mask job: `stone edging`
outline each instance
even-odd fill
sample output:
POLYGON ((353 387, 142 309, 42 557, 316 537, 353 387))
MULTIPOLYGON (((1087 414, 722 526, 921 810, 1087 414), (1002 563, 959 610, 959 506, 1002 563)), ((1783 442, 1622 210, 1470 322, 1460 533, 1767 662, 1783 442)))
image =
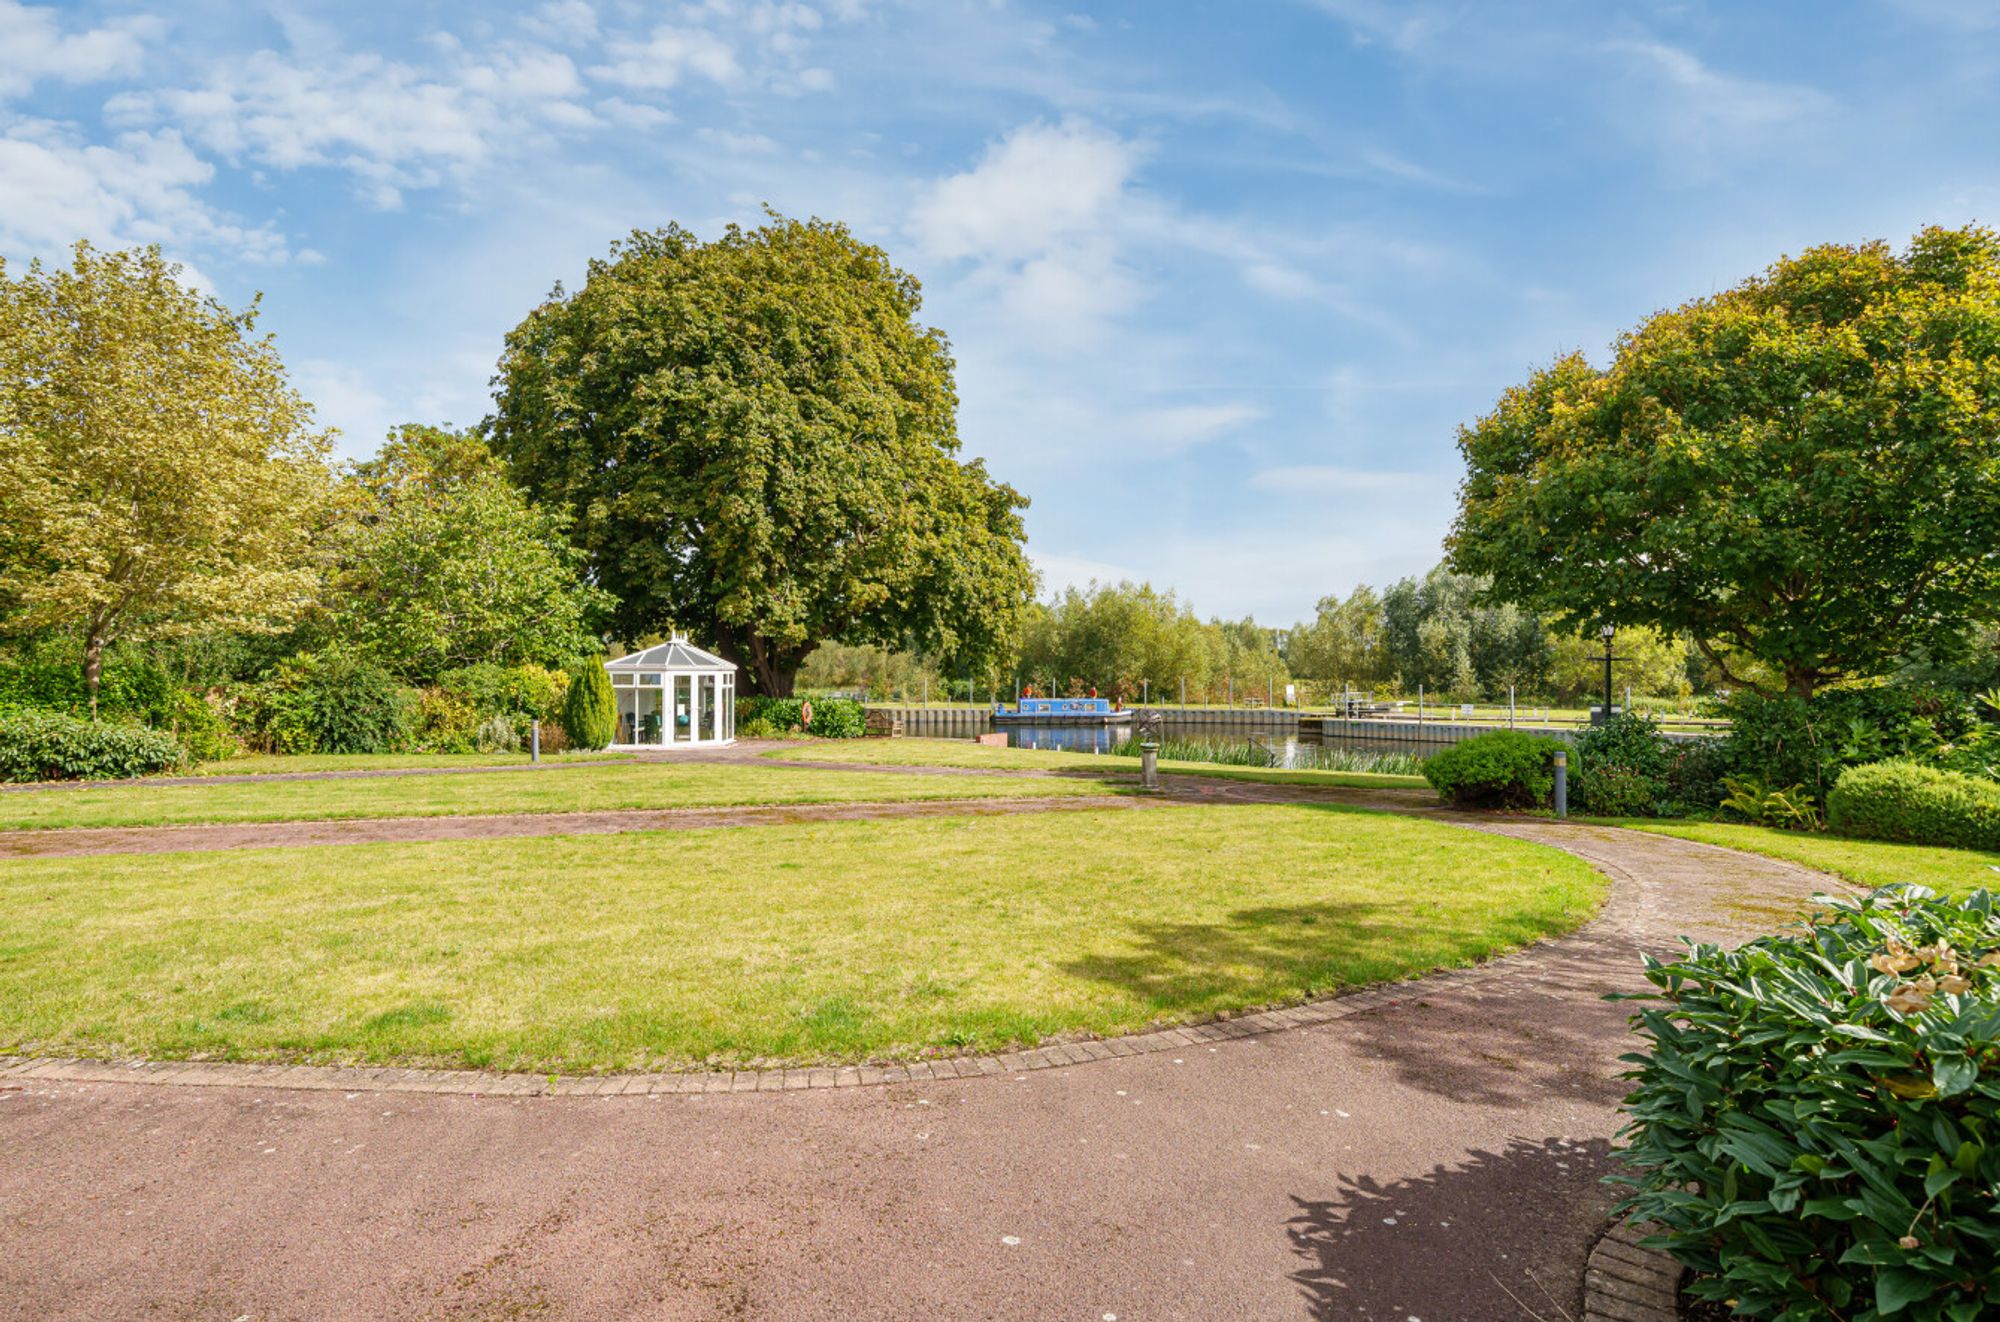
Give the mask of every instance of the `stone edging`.
POLYGON ((1635 1227, 1621 1220, 1614 1220, 1590 1251, 1585 1272, 1582 1322, 1679 1322, 1679 1289, 1684 1269, 1671 1256, 1659 1250, 1639 1247, 1639 1243, 1650 1231, 1650 1227, 1635 1227))

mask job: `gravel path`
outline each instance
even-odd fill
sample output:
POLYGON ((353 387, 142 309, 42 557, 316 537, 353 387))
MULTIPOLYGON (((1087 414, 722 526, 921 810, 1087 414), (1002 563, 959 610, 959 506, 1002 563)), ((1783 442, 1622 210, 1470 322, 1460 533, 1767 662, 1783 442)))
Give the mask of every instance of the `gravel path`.
MULTIPOLYGON (((866 1087, 759 1093, 523 1097, 89 1083, 0 1077, 0 1318, 1079 1318, 1345 1318, 1425 1322, 1575 1316, 1584 1256, 1610 1202, 1599 1181, 1615 1127, 1625 1010, 1600 996, 1636 986, 1639 951, 1669 952, 1678 933, 1733 940, 1770 927, 1829 879, 1780 862, 1664 837, 1546 821, 1461 823, 1571 850, 1615 880, 1604 914, 1581 931, 1475 974, 1423 982, 1329 1023, 1057 1068, 866 1087)), ((1216 783, 1211 796, 1239 801, 1275 788, 1216 783)))

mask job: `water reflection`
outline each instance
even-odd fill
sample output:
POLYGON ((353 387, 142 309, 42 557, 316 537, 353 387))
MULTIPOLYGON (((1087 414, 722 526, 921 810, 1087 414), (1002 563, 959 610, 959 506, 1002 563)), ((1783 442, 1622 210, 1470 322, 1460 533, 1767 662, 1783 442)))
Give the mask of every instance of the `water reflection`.
MULTIPOLYGON (((1206 722, 1180 723, 1169 717, 1162 722, 1163 739, 1220 748, 1239 748, 1251 744, 1269 751, 1269 765, 1289 768, 1298 765, 1300 749, 1336 748, 1367 753, 1413 753, 1424 756, 1437 751, 1439 744, 1399 738, 1384 739, 1322 738, 1315 732, 1280 732, 1252 725, 1233 727, 1206 722)), ((1134 737, 1131 726, 1075 725, 1009 725, 1004 727, 1011 747, 1103 754, 1113 752, 1134 737)))

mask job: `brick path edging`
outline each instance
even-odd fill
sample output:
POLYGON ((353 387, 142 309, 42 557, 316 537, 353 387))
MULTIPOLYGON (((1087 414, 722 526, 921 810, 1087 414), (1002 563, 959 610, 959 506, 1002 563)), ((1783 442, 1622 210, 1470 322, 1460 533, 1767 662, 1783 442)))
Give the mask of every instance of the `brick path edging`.
POLYGON ((1288 1007, 1243 1014, 1226 1020, 1010 1052, 883 1065, 783 1068, 705 1072, 639 1072, 570 1076, 517 1072, 265 1063, 88 1059, 0 1056, 0 1079, 318 1090, 406 1092, 523 1096, 589 1096, 797 1091, 872 1086, 1021 1073, 1123 1057, 1182 1050, 1329 1022, 1423 996, 1446 986, 1510 973, 1540 949, 1536 945, 1467 969, 1456 969, 1288 1007))
POLYGON ((1684 1272, 1680 1264, 1664 1251, 1640 1247, 1639 1241, 1653 1231, 1650 1226, 1633 1226, 1621 1220, 1612 1221, 1590 1252, 1585 1269, 1582 1322, 1679 1322, 1679 1288, 1684 1272))

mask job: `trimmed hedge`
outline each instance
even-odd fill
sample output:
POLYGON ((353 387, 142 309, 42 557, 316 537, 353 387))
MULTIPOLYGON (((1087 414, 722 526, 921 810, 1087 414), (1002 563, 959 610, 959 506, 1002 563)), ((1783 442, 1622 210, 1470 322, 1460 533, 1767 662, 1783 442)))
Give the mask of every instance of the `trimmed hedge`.
POLYGON ((1425 759, 1420 772, 1440 795, 1458 807, 1535 809, 1547 801, 1553 788, 1552 754, 1567 747, 1561 740, 1510 730, 1498 730, 1470 738, 1425 759))
POLYGON ((54 711, 23 709, 0 715, 0 780, 12 782, 129 778, 180 769, 187 760, 184 748, 170 733, 133 725, 93 722, 54 711))
POLYGON ((1900 761, 1890 761, 1852 768, 1843 773, 1826 798, 1828 827, 1840 833, 1886 841, 2000 851, 2000 782, 1900 761))
POLYGON ((1827 899, 1811 922, 1732 950, 1695 944, 1674 962, 1646 961, 1646 979, 1657 989, 1633 1022, 1651 1050, 1633 1056, 1620 1182, 1634 1186, 1620 1213, 1665 1227, 1655 1241, 1696 1273, 1688 1292, 1697 1299, 1732 1303, 1732 1316, 1786 1320, 1975 1322, 2000 1295, 2000 1226, 1991 1191, 2000 1185, 2000 915, 1989 891, 1952 902, 1920 887, 1890 887, 1862 899, 1827 899))

